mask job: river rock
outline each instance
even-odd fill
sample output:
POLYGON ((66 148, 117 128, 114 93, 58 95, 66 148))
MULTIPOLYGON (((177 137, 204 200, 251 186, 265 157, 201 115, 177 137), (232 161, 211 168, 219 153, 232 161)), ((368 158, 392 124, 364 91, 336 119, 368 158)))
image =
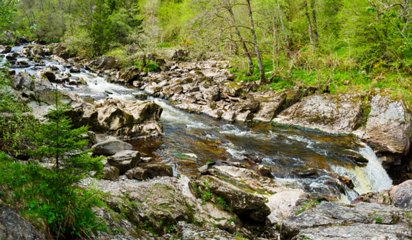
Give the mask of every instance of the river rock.
MULTIPOLYGON (((402 156, 408 154, 410 147, 410 140, 412 136, 411 114, 407 111, 403 102, 399 101, 394 101, 387 97, 377 95, 372 98, 370 105, 371 110, 365 127, 358 133, 359 137, 363 139, 379 154, 385 155, 387 153, 402 156)), ((387 159, 383 160, 393 161, 391 158, 387 159)))
POLYGON ((171 166, 164 164, 158 163, 154 163, 152 164, 146 164, 139 167, 136 167, 127 171, 126 175, 129 179, 144 180, 153 178, 157 177, 168 176, 170 177, 173 176, 173 170, 171 166))
MULTIPOLYGON (((67 49, 63 44, 57 44, 53 46, 53 54, 61 58, 66 59, 73 57, 74 57, 75 54, 74 54, 67 49)), ((66 61, 64 60, 63 60, 64 62, 66 61)))
POLYGON ((19 72, 14 78, 12 83, 14 88, 17 90, 24 90, 33 91, 34 89, 34 81, 30 75, 26 72, 19 72))
POLYGON ((0 239, 5 240, 42 240, 47 239, 43 235, 38 232, 33 225, 18 215, 15 211, 10 208, 6 206, 2 205, 0 208, 0 239))
POLYGON ((119 62, 116 58, 109 56, 102 56, 91 62, 90 65, 91 66, 94 68, 101 70, 107 70, 116 69, 120 67, 120 63, 119 62))
POLYGON ((95 155, 99 155, 110 156, 122 151, 127 150, 132 150, 133 146, 130 144, 120 140, 114 139, 110 139, 105 141, 98 143, 93 146, 92 145, 93 154, 95 155))
POLYGON ((39 72, 39 74, 40 78, 44 78, 51 82, 55 82, 56 80, 56 76, 54 72, 50 69, 46 69, 39 72))
POLYGON ((133 168, 137 166, 137 164, 141 161, 140 157, 141 157, 140 153, 137 151, 128 150, 124 150, 119 152, 108 158, 108 164, 115 167, 119 169, 121 175, 126 173, 128 170, 133 168))
POLYGON ((286 95, 285 93, 275 94, 274 95, 269 93, 270 94, 264 94, 261 96, 255 96, 255 99, 260 102, 260 107, 259 111, 255 114, 254 119, 256 121, 266 122, 270 122, 280 111, 282 107, 286 100, 286 95))
POLYGON ((119 136, 126 139, 158 136, 162 134, 162 128, 158 122, 163 109, 158 105, 149 101, 135 101, 127 100, 109 99, 96 102, 95 104, 82 103, 75 105, 69 114, 73 121, 73 122, 89 126, 91 130, 98 132, 105 132, 119 136))
POLYGON ((136 67, 133 66, 123 70, 119 71, 115 79, 111 79, 111 81, 118 82, 126 83, 127 84, 131 84, 135 81, 140 80, 141 76, 140 70, 136 67))
POLYGON ((337 133, 347 132, 352 132, 357 125, 361 114, 361 98, 357 96, 347 95, 341 95, 335 96, 325 94, 321 95, 314 95, 303 98, 302 100, 284 111, 276 118, 273 120, 279 123, 297 125, 309 128, 318 129, 328 132, 337 133))
POLYGON ((401 208, 407 208, 412 209, 412 180, 408 180, 396 186, 392 187, 389 193, 390 196, 394 205, 395 206, 401 208))
POLYGON ((9 46, 0 46, 0 53, 2 54, 6 54, 11 52, 12 48, 9 46))

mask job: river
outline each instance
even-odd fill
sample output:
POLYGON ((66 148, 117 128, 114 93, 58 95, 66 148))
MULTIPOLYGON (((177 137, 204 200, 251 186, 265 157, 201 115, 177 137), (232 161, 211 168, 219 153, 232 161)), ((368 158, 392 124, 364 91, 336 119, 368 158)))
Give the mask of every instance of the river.
MULTIPOLYGON (((346 189, 346 196, 350 201, 360 194, 372 191, 380 191, 392 187, 392 182, 371 148, 353 136, 347 135, 333 135, 314 130, 268 124, 237 125, 215 120, 203 115, 192 114, 176 109, 166 100, 154 98, 149 98, 163 108, 161 120, 164 130, 164 135, 159 139, 139 140, 132 142, 136 149, 160 161, 166 162, 174 166, 176 176, 180 174, 191 175, 196 174, 197 168, 211 161, 221 164, 231 161, 254 169, 259 163, 271 169, 272 176, 280 181, 289 182, 300 185, 309 192, 324 192, 326 186, 331 179, 329 172, 347 176, 354 182, 354 190, 346 189), (365 166, 360 166, 350 157, 354 153, 359 154, 369 161, 365 166)), ((83 86, 64 86, 60 84, 54 86, 63 91, 75 93, 82 97, 96 100, 108 98, 127 99, 135 99, 134 95, 143 93, 140 90, 107 82, 104 75, 99 75, 82 68, 80 73, 72 73, 70 78, 82 78, 88 83, 83 86)), ((29 62, 29 67, 19 68, 11 68, 17 72, 25 71, 33 75, 47 66, 56 66, 60 71, 69 73, 70 69, 48 58, 43 59, 41 64, 36 64, 25 57, 22 53, 24 47, 13 47, 11 54, 17 53, 20 57, 16 60, 29 62)), ((6 64, 5 55, 0 55, 0 64, 6 64)))

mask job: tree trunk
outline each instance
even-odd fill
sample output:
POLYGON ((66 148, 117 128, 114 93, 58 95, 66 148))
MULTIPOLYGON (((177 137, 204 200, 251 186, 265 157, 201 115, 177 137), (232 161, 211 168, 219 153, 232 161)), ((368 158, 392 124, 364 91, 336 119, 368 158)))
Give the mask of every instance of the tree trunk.
POLYGON ((319 37, 317 25, 317 17, 316 4, 316 0, 311 0, 312 15, 313 21, 313 27, 314 39, 315 47, 318 47, 319 45, 319 37))
POLYGON ((254 23, 252 10, 250 2, 250 0, 246 0, 248 9, 248 14, 250 21, 250 28, 253 39, 253 41, 257 58, 259 71, 260 73, 260 79, 262 83, 267 83, 263 66, 262 59, 258 44, 257 39, 254 23))
POLYGON ((308 4, 307 0, 304 0, 305 13, 307 21, 308 28, 308 32, 310 43, 313 47, 315 46, 314 41, 313 31, 311 18, 310 16, 308 4))
POLYGON ((242 47, 248 60, 248 75, 252 75, 254 71, 254 66, 253 62, 252 57, 248 49, 245 41, 241 33, 239 28, 236 23, 236 19, 234 13, 232 9, 232 6, 226 6, 225 8, 228 12, 231 17, 232 21, 232 25, 234 26, 236 34, 238 35, 242 47))

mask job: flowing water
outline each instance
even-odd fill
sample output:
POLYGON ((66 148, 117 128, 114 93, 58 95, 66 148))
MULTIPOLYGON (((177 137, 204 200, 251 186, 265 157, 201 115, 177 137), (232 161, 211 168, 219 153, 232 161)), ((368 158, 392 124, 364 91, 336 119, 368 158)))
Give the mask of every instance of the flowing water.
MULTIPOLYGON (((160 121, 164 128, 164 136, 158 139, 133 141, 136 149, 160 161, 168 162, 174 166, 176 174, 196 174, 197 168, 212 160, 220 164, 228 161, 240 163, 253 169, 258 164, 263 164, 270 168, 274 178, 285 181, 291 181, 302 186, 310 192, 324 192, 327 184, 331 178, 329 172, 349 177, 353 182, 355 186, 353 190, 347 189, 346 193, 349 199, 353 199, 359 194, 374 191, 381 191, 391 187, 392 182, 371 148, 354 137, 346 135, 332 135, 312 130, 293 128, 268 124, 255 124, 250 126, 229 124, 225 122, 214 120, 204 115, 192 114, 176 109, 165 100, 152 98, 151 100, 163 107, 163 113, 160 121), (367 166, 359 167, 351 157, 354 153, 358 153, 368 160, 367 166)), ((105 76, 101 76, 81 68, 81 73, 72 74, 72 78, 83 78, 88 84, 84 86, 72 86, 56 85, 63 91, 75 93, 84 98, 102 99, 106 98, 135 99, 133 94, 140 94, 139 90, 107 82, 105 76)), ((47 66, 57 66, 61 72, 69 72, 69 68, 48 59, 44 59, 42 66, 36 66, 26 58, 21 57, 17 59, 30 62, 30 68, 13 69, 17 71, 25 71, 32 74, 47 66)), ((12 52, 22 52, 22 47, 14 47, 12 52)))

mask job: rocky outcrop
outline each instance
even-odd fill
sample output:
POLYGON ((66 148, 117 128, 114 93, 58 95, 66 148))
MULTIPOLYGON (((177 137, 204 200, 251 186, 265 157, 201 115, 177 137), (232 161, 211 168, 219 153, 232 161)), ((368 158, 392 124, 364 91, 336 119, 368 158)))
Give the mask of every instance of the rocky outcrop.
POLYGON ((17 240, 15 239, 24 240, 42 240, 46 238, 35 229, 33 225, 18 215, 15 211, 10 208, 6 206, 2 205, 0 208, 0 239, 5 240, 17 240))
POLYGON ((345 132, 348 133, 353 131, 357 125, 361 115, 361 105, 362 99, 358 96, 344 95, 334 96, 333 95, 322 95, 314 95, 303 98, 302 100, 284 111, 275 119, 275 121, 284 124, 288 124, 297 125, 309 128, 318 129, 328 132, 337 133, 345 132))
POLYGON ((158 105, 152 102, 146 101, 130 101, 124 100, 108 99, 91 104, 84 102, 74 104, 73 109, 69 114, 75 123, 82 125, 88 125, 92 131, 103 132, 116 135, 126 139, 158 136, 162 134, 162 129, 158 121, 162 112, 162 108, 158 105))
POLYGON ((361 130, 357 132, 358 136, 366 141, 379 155, 384 156, 382 159, 388 163, 390 163, 409 153, 412 134, 412 121, 411 114, 406 109, 405 105, 400 101, 395 101, 387 97, 377 95, 372 98, 370 104, 370 112, 365 126, 361 130))
POLYGON ((394 207, 390 206, 381 205, 373 203, 361 203, 353 205, 345 205, 336 203, 324 202, 314 208, 310 209, 295 217, 290 218, 288 221, 283 222, 281 229, 281 234, 284 239, 376 239, 410 239, 412 236, 412 231, 410 227, 411 221, 406 212, 394 207))

